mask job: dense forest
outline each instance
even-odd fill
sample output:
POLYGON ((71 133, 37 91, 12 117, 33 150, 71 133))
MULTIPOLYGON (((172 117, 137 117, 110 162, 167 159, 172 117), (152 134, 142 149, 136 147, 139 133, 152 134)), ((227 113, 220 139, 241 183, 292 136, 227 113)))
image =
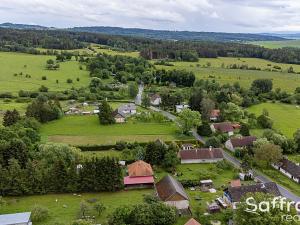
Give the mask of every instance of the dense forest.
POLYGON ((229 42, 192 41, 169 41, 150 39, 137 37, 121 36, 103 34, 79 32, 74 32, 59 30, 17 30, 0 28, 0 50, 5 51, 17 51, 37 54, 40 52, 33 48, 40 47, 51 49, 76 49, 86 47, 88 43, 94 43, 111 46, 111 47, 130 51, 137 50, 141 52, 141 56, 147 59, 166 59, 186 61, 197 61, 199 57, 215 58, 219 56, 226 57, 249 57, 266 59, 276 62, 298 64, 300 63, 300 49, 293 48, 269 49, 254 45, 229 42))

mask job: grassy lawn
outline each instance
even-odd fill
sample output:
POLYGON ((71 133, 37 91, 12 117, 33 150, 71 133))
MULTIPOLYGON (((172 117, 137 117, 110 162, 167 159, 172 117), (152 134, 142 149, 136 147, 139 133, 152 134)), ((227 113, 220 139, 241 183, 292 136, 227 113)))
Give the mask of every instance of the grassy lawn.
POLYGON ((41 133, 44 141, 68 143, 69 144, 77 145, 96 144, 113 144, 117 141, 122 140, 132 142, 136 141, 141 142, 145 142, 158 139, 159 138, 165 141, 179 140, 189 138, 180 134, 176 125, 170 122, 162 123, 149 123, 135 122, 130 120, 124 124, 117 124, 105 126, 99 124, 98 116, 66 116, 59 120, 50 122, 42 126, 41 133))
POLYGON ((139 52, 135 51, 133 52, 119 51, 113 50, 108 46, 103 46, 95 44, 91 44, 91 47, 98 53, 105 53, 111 55, 123 55, 133 57, 139 57, 139 52))
POLYGON ((300 155, 290 155, 288 156, 289 160, 293 161, 297 163, 300 163, 300 155))
POLYGON ((283 41, 262 41, 250 42, 251 44, 258 45, 268 48, 274 49, 277 48, 290 47, 294 47, 299 48, 300 46, 300 40, 285 40, 283 41))
POLYGON ((153 192, 153 190, 133 190, 129 191, 122 191, 114 193, 85 193, 81 195, 81 197, 70 194, 54 194, 35 196, 21 197, 17 197, 5 198, 8 202, 8 206, 0 206, 0 214, 11 213, 23 212, 30 211, 37 204, 49 208, 50 217, 45 221, 41 223, 35 223, 35 225, 52 225, 56 222, 59 222, 63 224, 68 225, 71 221, 76 220, 79 210, 80 202, 84 200, 94 199, 98 200, 106 206, 106 209, 103 214, 96 219, 97 223, 102 223, 106 221, 106 217, 116 208, 123 205, 136 204, 142 201, 143 195, 148 194, 153 192), (56 203, 56 199, 58 200, 56 203))
POLYGON ((157 68, 174 69, 185 69, 191 71, 193 71, 198 79, 204 79, 215 80, 223 84, 230 83, 239 82, 241 86, 249 88, 253 80, 258 79, 264 78, 273 80, 274 88, 280 87, 280 88, 289 92, 294 92, 295 88, 299 86, 300 76, 296 74, 289 74, 285 71, 292 65, 295 71, 300 72, 300 65, 295 65, 276 63, 261 59, 251 58, 240 58, 224 57, 220 57, 215 59, 201 58, 200 57, 199 62, 171 62, 176 66, 156 66, 157 68), (226 66, 232 64, 240 64, 238 65, 248 64, 248 66, 254 66, 262 68, 262 69, 271 68, 276 65, 281 66, 284 72, 255 71, 248 70, 232 69, 227 69, 226 66), (208 63, 211 63, 211 67, 207 68, 202 67, 208 63), (223 63, 225 68, 221 68, 223 63), (269 63, 272 66, 268 66, 269 63))
POLYGON ((279 130, 280 131, 285 135, 290 138, 291 138, 296 130, 300 128, 300 108, 298 108, 294 105, 283 104, 279 103, 263 103, 258 105, 252 106, 246 110, 248 110, 248 111, 256 114, 257 115, 261 115, 262 111, 264 108, 268 110, 270 116, 274 121, 274 128, 279 130))
POLYGON ((84 156, 89 157, 111 157, 120 158, 122 153, 121 151, 111 150, 107 150, 103 151, 86 151, 82 152, 84 156))
POLYGON ((45 66, 47 59, 55 59, 55 56, 34 55, 19 53, 12 53, 0 52, 0 89, 2 93, 6 91, 16 93, 20 90, 30 90, 37 91, 40 86, 44 85, 49 88, 49 91, 65 90, 73 87, 77 87, 87 86, 90 80, 88 71, 82 70, 79 69, 79 63, 75 61, 72 61, 60 63, 60 69, 56 71, 45 70, 45 66), (69 84, 65 81, 69 78, 73 80, 73 84, 69 84), (25 78, 26 74, 30 74, 31 78, 25 78), (42 80, 42 76, 46 76, 48 80, 42 80), (81 81, 75 81, 78 77, 81 81), (57 85, 56 80, 60 81, 57 85), (17 76, 13 76, 16 72, 17 76), (21 73, 24 75, 19 75, 21 73))

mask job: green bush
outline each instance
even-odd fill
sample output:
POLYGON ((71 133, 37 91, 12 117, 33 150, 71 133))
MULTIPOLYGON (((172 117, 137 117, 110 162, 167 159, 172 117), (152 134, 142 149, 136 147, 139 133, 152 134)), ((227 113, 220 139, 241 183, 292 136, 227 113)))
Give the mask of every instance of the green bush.
POLYGON ((34 207, 31 212, 31 220, 34 222, 39 222, 43 221, 49 216, 49 212, 47 208, 42 206, 37 205, 35 206, 34 207))

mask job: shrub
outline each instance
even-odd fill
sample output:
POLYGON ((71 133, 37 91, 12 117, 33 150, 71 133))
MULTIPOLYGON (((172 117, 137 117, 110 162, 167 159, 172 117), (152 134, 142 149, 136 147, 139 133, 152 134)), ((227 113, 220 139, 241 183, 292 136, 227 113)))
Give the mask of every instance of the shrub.
POLYGON ((49 216, 49 212, 47 208, 40 206, 36 205, 32 210, 31 218, 33 222, 39 222, 43 221, 49 216))
POLYGON ((40 92, 48 92, 48 88, 46 86, 42 85, 39 89, 40 92))
POLYGON ((197 128, 197 132, 199 135, 206 136, 210 136, 212 133, 210 126, 206 121, 205 123, 204 123, 197 128))
POLYGON ((73 80, 69 78, 68 80, 67 78, 67 83, 70 83, 68 84, 73 83, 73 80))
POLYGON ((47 77, 46 76, 42 76, 42 80, 47 80, 47 77))
POLYGON ((4 93, 0 93, 0 98, 13 98, 13 97, 12 93, 8 92, 2 92, 4 93))
POLYGON ((217 168, 224 170, 232 170, 233 168, 232 164, 225 160, 221 160, 223 161, 218 161, 216 165, 217 168))

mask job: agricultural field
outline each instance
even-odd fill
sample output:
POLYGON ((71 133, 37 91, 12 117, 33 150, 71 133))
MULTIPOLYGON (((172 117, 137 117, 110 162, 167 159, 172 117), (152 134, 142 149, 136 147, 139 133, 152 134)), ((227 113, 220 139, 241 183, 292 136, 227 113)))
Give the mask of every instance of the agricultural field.
POLYGON ((274 123, 274 128, 280 131, 285 135, 291 139, 296 130, 300 128, 300 108, 294 105, 283 104, 279 103, 263 103, 261 104, 252 106, 246 110, 252 113, 255 113, 257 116, 262 114, 263 109, 267 109, 271 118, 273 119, 274 123))
POLYGON ((55 59, 54 56, 37 55, 33 55, 20 53, 12 53, 0 52, 0 88, 1 92, 11 92, 16 94, 21 90, 26 90, 37 91, 40 86, 43 85, 49 88, 49 91, 60 91, 73 88, 74 87, 78 88, 83 86, 87 86, 90 80, 88 71, 79 69, 79 63, 75 61, 62 62, 59 69, 55 71, 45 69, 46 61, 49 59, 55 59), (68 79, 72 79, 73 83, 70 84, 65 81, 68 79), (47 80, 42 80, 42 76, 46 76, 47 80), (27 73, 31 78, 26 77, 27 73), (81 80, 76 81, 77 77, 81 80), (55 82, 58 80, 58 83, 55 82))
POLYGON ((274 49, 280 48, 289 47, 299 48, 300 46, 300 40, 286 40, 282 41, 262 41, 250 42, 250 44, 259 45, 267 48, 274 49))
POLYGON ((159 138, 165 141, 187 139, 188 137, 181 135, 176 125, 170 122, 162 123, 143 123, 130 120, 124 124, 117 124, 105 126, 101 125, 100 124, 97 116, 66 116, 59 120, 50 122, 42 126, 41 131, 42 138, 44 141, 64 143, 76 145, 99 144, 113 144, 122 140, 130 142, 136 141, 141 142, 153 141, 159 138))
POLYGON ((253 80, 258 79, 272 79, 274 88, 280 88, 283 90, 290 92, 294 92, 295 88, 299 86, 300 78, 299 74, 291 74, 286 72, 289 67, 293 66, 295 72, 300 72, 300 65, 296 65, 276 63, 261 59, 251 58, 244 58, 222 57, 213 59, 203 58, 199 58, 199 62, 172 62, 173 66, 165 66, 157 65, 156 68, 173 69, 183 69, 194 72, 197 78, 200 79, 216 80, 222 84, 230 83, 239 82, 242 87, 249 88, 253 80), (229 69, 225 68, 231 64, 243 65, 246 64, 250 67, 251 66, 255 66, 261 68, 262 70, 267 69, 271 69, 275 66, 280 66, 284 72, 257 71, 251 70, 233 69, 229 69), (206 66, 208 63, 212 64, 208 67, 206 66))
POLYGON ((133 52, 119 51, 113 50, 108 46, 104 46, 96 44, 92 44, 90 45, 93 50, 97 53, 105 53, 109 55, 123 55, 133 57, 139 57, 139 52, 135 51, 133 52))
MULTIPOLYGON (((36 205, 48 207, 50 216, 47 220, 42 223, 36 223, 36 225, 52 225, 58 221, 62 224, 67 224, 71 221, 76 219, 79 211, 79 207, 81 202, 95 199, 102 203, 106 206, 106 209, 102 215, 97 217, 95 222, 102 223, 106 222, 106 217, 116 208, 123 205, 137 204, 137 203, 142 202, 143 196, 149 194, 154 194, 153 190, 150 189, 146 190, 135 190, 123 191, 112 193, 105 192, 97 193, 84 193, 80 195, 66 194, 57 194, 39 195, 20 197, 11 197, 5 198, 8 204, 0 207, 0 214, 5 213, 11 213, 29 211, 36 205)), ((202 214, 206 211, 207 203, 212 201, 217 197, 222 196, 224 186, 227 186, 232 179, 236 178, 237 173, 232 170, 227 170, 220 173, 213 172, 214 176, 212 179, 217 190, 217 193, 205 193, 198 190, 193 191, 186 189, 187 192, 190 198, 190 202, 193 212, 199 209, 202 214)), ((176 172, 182 174, 178 179, 199 179, 201 171, 217 171, 216 165, 212 164, 187 164, 185 165, 178 165, 176 172)), ((163 171, 155 171, 156 181, 168 173, 163 171)), ((176 225, 183 225, 189 218, 181 217, 176 225)), ((215 214, 214 218, 218 218, 222 214, 215 214)))

